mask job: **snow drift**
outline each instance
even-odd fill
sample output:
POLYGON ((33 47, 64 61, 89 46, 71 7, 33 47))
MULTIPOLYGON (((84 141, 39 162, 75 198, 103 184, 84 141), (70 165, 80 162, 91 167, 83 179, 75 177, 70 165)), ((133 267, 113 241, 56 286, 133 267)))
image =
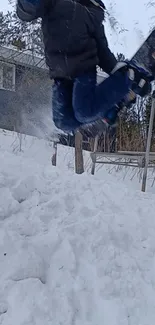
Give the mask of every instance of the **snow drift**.
POLYGON ((155 313, 155 241, 154 194, 146 194, 127 188, 123 183, 114 181, 111 176, 101 180, 86 174, 78 176, 69 171, 60 170, 51 166, 40 152, 41 162, 29 157, 24 153, 14 154, 1 147, 0 182, 0 325, 7 325, 109 325, 154 325, 155 313))

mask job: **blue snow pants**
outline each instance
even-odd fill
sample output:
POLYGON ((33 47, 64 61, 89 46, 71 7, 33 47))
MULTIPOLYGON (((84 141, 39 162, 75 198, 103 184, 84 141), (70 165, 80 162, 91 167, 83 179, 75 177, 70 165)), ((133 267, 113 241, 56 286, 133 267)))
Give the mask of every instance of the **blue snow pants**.
POLYGON ((92 71, 85 73, 72 80, 64 79, 55 79, 53 87, 52 98, 52 102, 53 120, 57 128, 58 128, 66 132, 74 131, 84 124, 88 124, 93 122, 98 119, 103 118, 107 110, 111 108, 125 97, 129 90, 132 82, 128 79, 127 73, 123 73, 119 71, 109 77, 99 84, 97 84, 97 76, 96 71, 92 71))

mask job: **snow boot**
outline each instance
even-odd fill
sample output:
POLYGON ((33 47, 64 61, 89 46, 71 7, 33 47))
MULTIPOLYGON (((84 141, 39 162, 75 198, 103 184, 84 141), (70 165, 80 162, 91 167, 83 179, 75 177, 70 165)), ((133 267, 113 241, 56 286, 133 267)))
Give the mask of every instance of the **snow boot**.
POLYGON ((119 71, 123 73, 127 73, 128 74, 128 78, 132 81, 132 85, 131 88, 128 93, 123 100, 119 103, 115 105, 107 111, 102 121, 107 125, 114 126, 116 126, 118 115, 118 114, 124 107, 128 108, 137 101, 136 100, 137 95, 141 96, 139 97, 144 97, 148 95, 151 91, 151 81, 155 79, 154 78, 149 72, 145 70, 140 66, 137 65, 133 62, 128 62, 124 61, 126 62, 118 62, 111 74, 113 74, 119 71))
MULTIPOLYGON (((123 101, 122 101, 115 105, 110 109, 109 109, 105 115, 105 116, 102 121, 107 125, 112 126, 110 127, 115 127, 117 126, 118 116, 119 112, 123 110, 125 107, 129 109, 132 105, 136 103, 136 94, 132 91, 130 91, 130 99, 127 104, 123 101)), ((129 98, 129 93, 128 95, 128 100, 129 98)))

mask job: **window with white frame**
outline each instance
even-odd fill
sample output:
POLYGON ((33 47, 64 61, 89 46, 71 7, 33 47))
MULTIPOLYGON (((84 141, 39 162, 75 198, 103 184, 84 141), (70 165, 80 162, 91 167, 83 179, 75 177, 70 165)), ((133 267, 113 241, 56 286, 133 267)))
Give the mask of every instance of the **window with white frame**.
POLYGON ((0 61, 0 89, 8 90, 11 91, 15 91, 15 65, 13 64, 5 63, 7 62, 0 61))

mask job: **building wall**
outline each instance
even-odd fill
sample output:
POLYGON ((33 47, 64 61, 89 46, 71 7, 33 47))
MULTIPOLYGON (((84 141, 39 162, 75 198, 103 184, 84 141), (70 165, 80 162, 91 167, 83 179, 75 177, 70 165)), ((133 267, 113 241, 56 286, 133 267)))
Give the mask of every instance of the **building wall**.
POLYGON ((26 68, 16 64, 15 71, 15 91, 12 91, 4 89, 0 89, 0 128, 5 128, 10 130, 14 130, 34 135, 33 126, 32 128, 36 113, 38 116, 38 123, 42 120, 41 115, 44 114, 50 113, 51 105, 51 82, 49 79, 48 72, 44 70, 33 68, 26 68), (41 117, 39 122, 39 115, 41 117), (33 123, 30 123, 31 120, 33 123))

